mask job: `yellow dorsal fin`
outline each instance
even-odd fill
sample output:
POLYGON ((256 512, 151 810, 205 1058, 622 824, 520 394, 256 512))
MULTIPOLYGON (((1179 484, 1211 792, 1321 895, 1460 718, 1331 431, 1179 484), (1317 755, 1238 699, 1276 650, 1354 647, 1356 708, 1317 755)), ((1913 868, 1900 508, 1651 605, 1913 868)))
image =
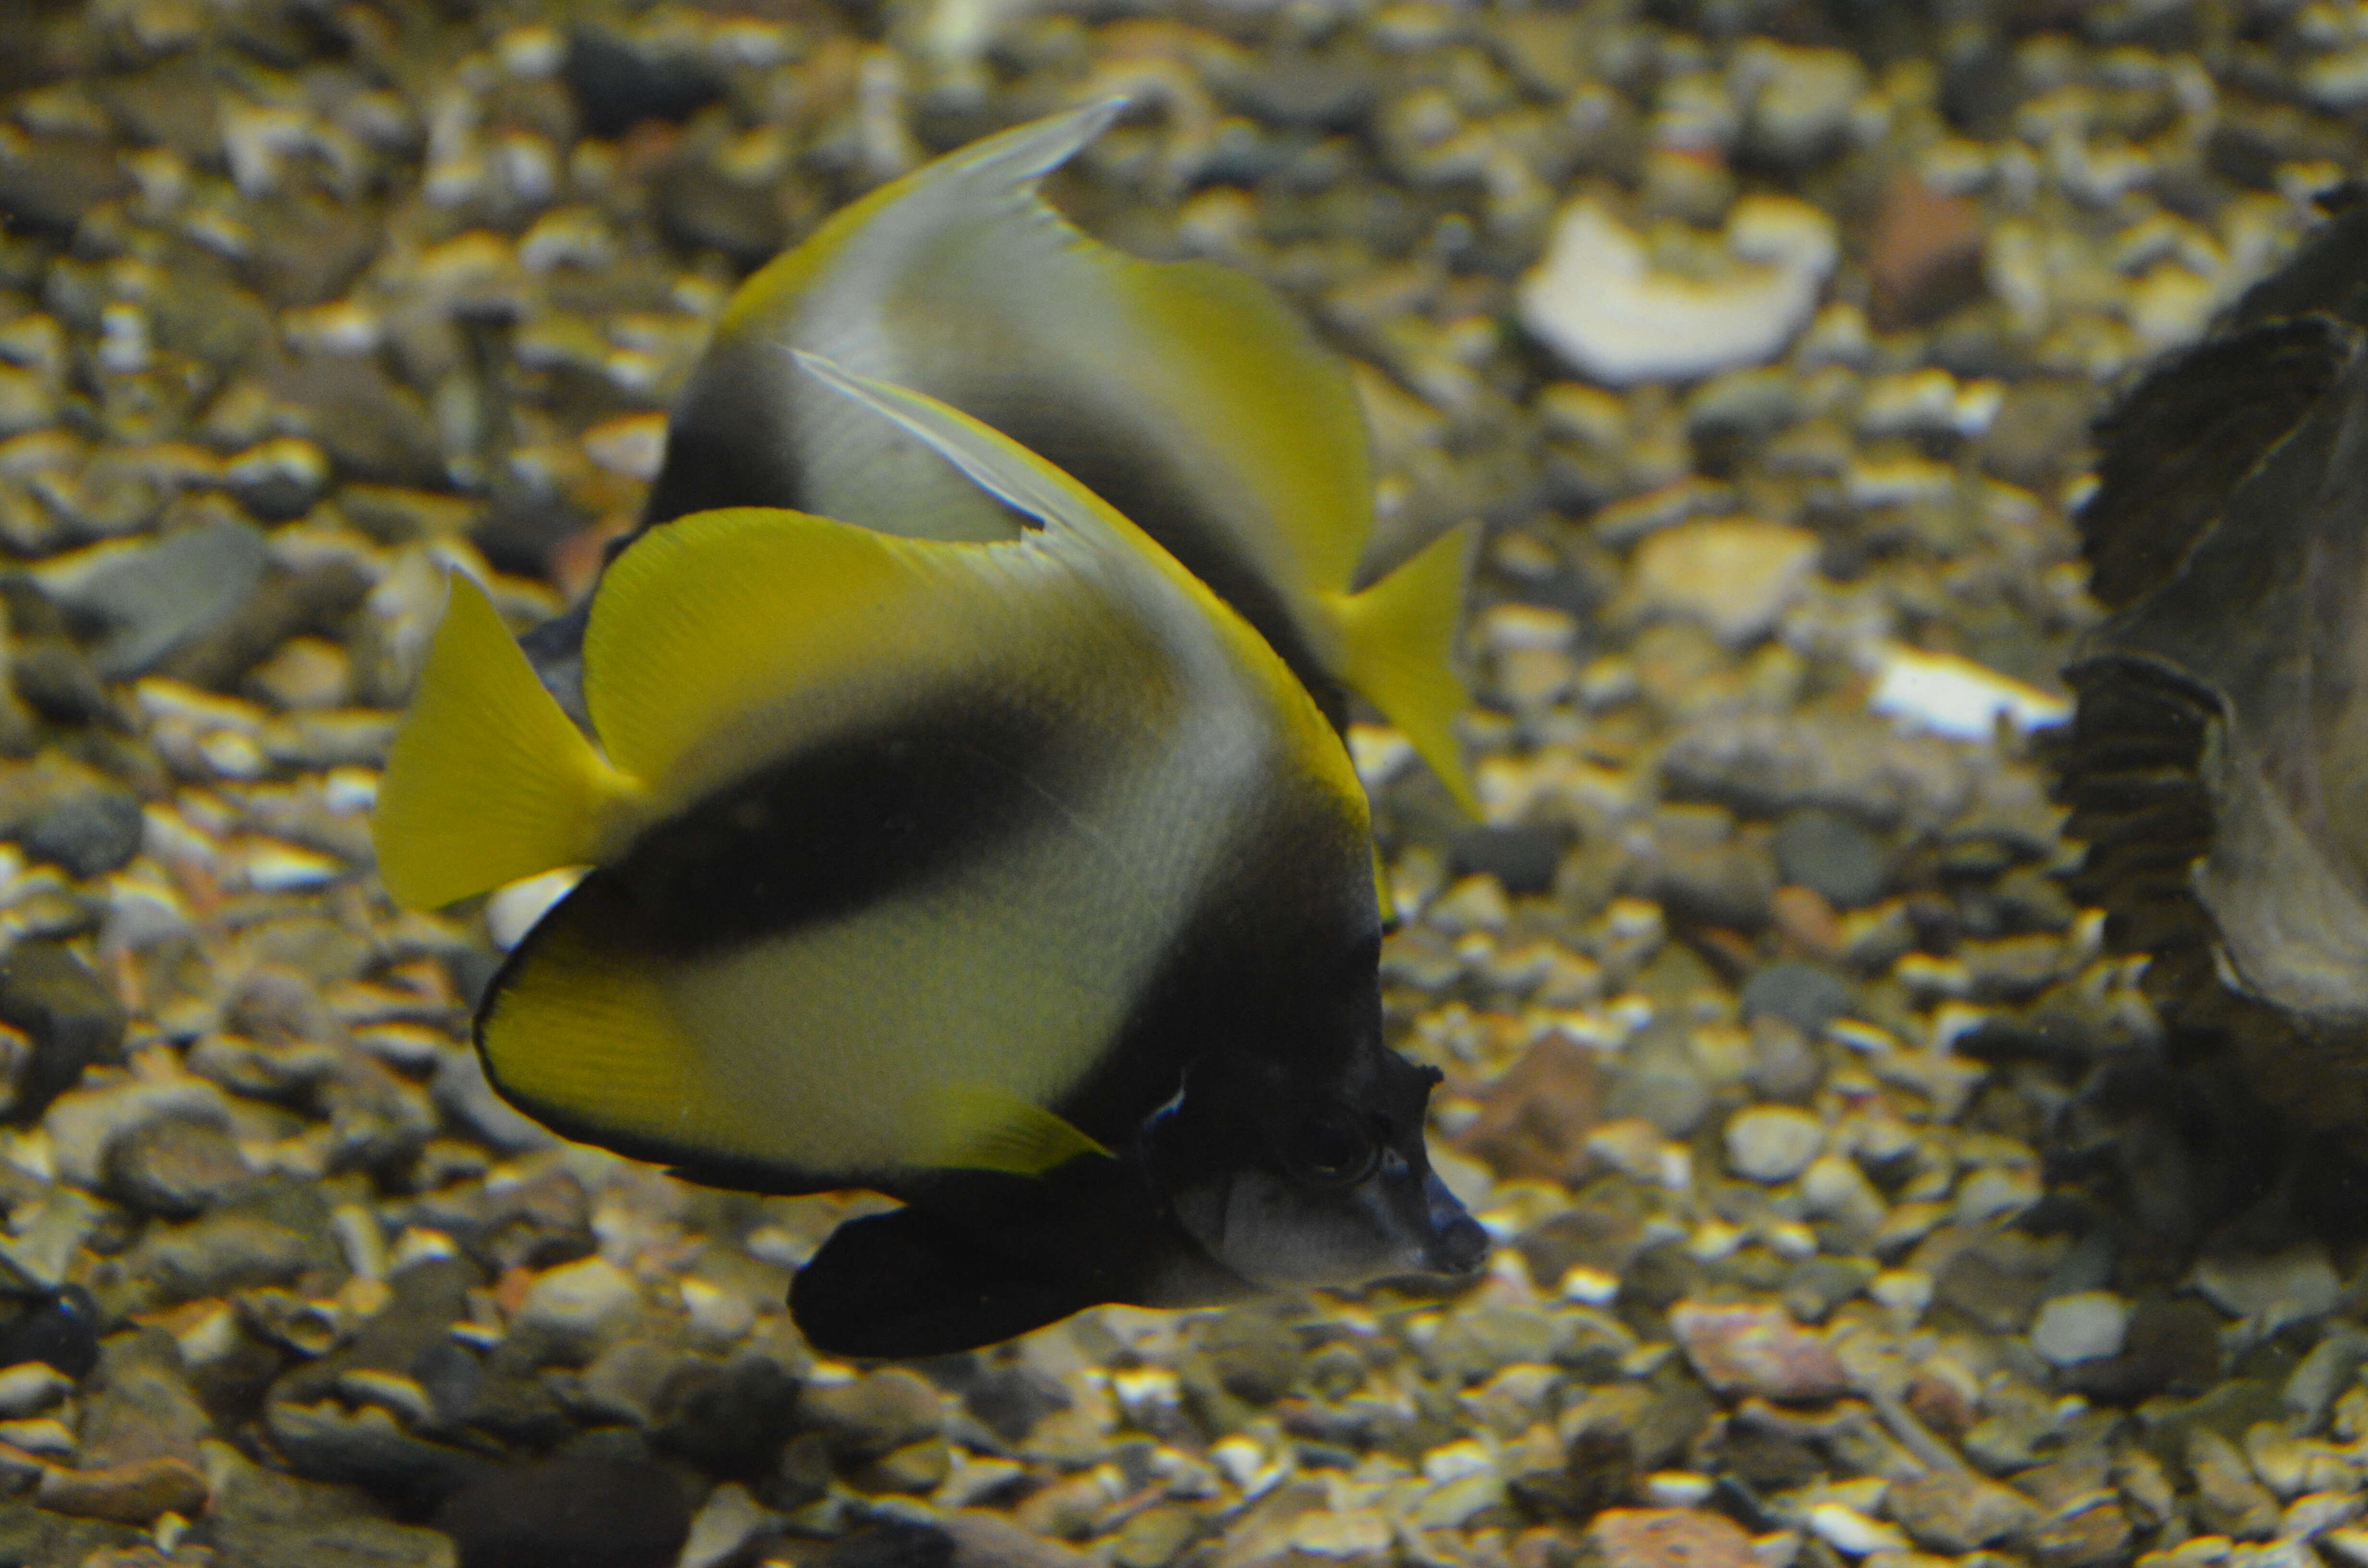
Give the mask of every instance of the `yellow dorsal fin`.
POLYGON ((1005 1090, 975 1083, 944 1085, 931 1098, 922 1119, 931 1126, 922 1164, 950 1168, 986 1170, 1030 1176, 1041 1176, 1075 1159, 1087 1156, 1112 1157, 1110 1151, 1058 1115, 1005 1090))
MULTIPOLYGON (((779 737, 744 731, 748 719, 789 692, 830 689, 869 662, 877 668, 888 654, 865 640, 898 627, 930 566, 929 552, 998 548, 937 542, 923 545, 802 513, 768 508, 732 508, 693 515, 645 534, 609 567, 592 607, 585 643, 585 703, 601 744, 617 764, 677 801, 759 755, 740 744, 760 747, 779 737), (712 754, 710 767, 697 779, 679 775, 694 754, 712 754)), ((933 653, 926 644, 894 651, 922 663, 933 653)))
POLYGON ((1469 522, 1443 535, 1387 577, 1360 593, 1327 595, 1343 678, 1402 732, 1467 812, 1479 815, 1478 796, 1463 763, 1453 722, 1471 699, 1455 665, 1455 641, 1478 523, 1469 522))
POLYGON ((635 785, 601 758, 538 680, 524 654, 477 584, 457 573, 412 704, 392 747, 372 820, 372 837, 383 880, 396 903, 432 909, 527 876, 598 858, 616 817, 636 796, 635 785))

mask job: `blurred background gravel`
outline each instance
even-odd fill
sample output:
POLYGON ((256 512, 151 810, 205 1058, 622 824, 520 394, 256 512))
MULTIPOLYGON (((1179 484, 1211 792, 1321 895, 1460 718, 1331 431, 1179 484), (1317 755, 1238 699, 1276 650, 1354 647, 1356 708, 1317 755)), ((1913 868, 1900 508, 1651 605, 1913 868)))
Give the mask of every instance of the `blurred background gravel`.
POLYGON ((2347 1167, 2174 1050, 2142 973, 2077 903, 2042 734, 2067 711, 2058 669, 2097 615, 2068 517, 2089 488, 2088 423, 2137 367, 2188 342, 2317 220, 2313 200, 2368 169, 2368 8, 2354 0, 1594 0, 1569 6, 1356 0, 928 0, 542 5, 487 0, 15 0, 0 9, 0 1566, 268 1568, 1701 1568, 2368 1564, 2368 1261, 2347 1167), (700 1190, 546 1135, 492 1098, 465 1040, 504 917, 397 915, 374 881, 365 824, 380 761, 456 564, 522 630, 582 593, 658 464, 666 410, 736 279, 858 194, 986 131, 1110 92, 1139 106, 1053 187, 1087 228, 1147 256, 1209 256, 1266 278, 1351 359, 1382 455, 1384 526, 1409 538, 1475 515, 1490 524, 1470 622, 1485 824, 1465 824, 1392 733, 1355 732, 1407 920, 1385 958, 1393 1038, 1450 1073, 1434 1127, 1446 1168, 1504 1245, 1486 1282, 1455 1300, 1295 1298, 1187 1317, 1105 1309, 1002 1349, 898 1369, 817 1361, 781 1312, 790 1272, 861 1199, 764 1200, 700 1190))

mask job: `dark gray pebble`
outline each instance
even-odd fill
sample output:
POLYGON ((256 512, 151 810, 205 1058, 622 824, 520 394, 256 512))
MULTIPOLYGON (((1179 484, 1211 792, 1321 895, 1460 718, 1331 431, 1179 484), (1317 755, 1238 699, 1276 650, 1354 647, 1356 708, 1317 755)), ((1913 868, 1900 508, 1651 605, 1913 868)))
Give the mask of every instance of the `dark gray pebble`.
POLYGON ((963 1392, 964 1403, 970 1414, 1006 1442, 1022 1442, 1041 1419, 1067 1408, 1072 1401, 1057 1381, 1015 1359, 992 1366, 976 1376, 963 1392))
POLYGON ((1873 903, 1884 893, 1888 876, 1888 857, 1883 841, 1861 823, 1844 813, 1819 808, 1807 808, 1789 813, 1778 826, 1773 846, 1784 881, 1813 889, 1839 909, 1856 908, 1873 903))
POLYGON ((125 1011, 108 986, 65 945, 48 941, 24 941, 0 958, 0 1021, 25 1032, 34 1044, 33 1062, 20 1086, 17 1114, 35 1112, 77 1081, 86 1065, 112 1058, 120 1047, 127 1023, 125 1011))
POLYGON ((691 1513, 672 1474, 660 1467, 594 1459, 556 1459, 500 1471, 450 1496, 434 1515, 434 1527, 450 1536, 458 1548, 461 1568, 670 1568, 688 1536, 691 1513))
POLYGON ((9 220, 7 228, 69 238, 87 211, 124 193, 131 184, 119 165, 112 148, 101 142, 79 137, 49 137, 29 139, 17 156, 0 155, 0 214, 9 220))
POLYGON ((722 96, 725 86, 720 75, 702 60, 687 53, 647 51, 606 28, 584 26, 572 34, 564 77, 576 97, 587 133, 603 138, 618 136, 643 119, 680 121, 722 96))
POLYGON ((14 651, 8 673, 17 697, 42 717, 58 723, 83 724, 113 721, 118 716, 114 703, 88 656, 69 639, 60 634, 25 639, 14 651))
POLYGON ((891 1521, 852 1533, 833 1544, 812 1562, 812 1568, 949 1568, 955 1555, 955 1541, 944 1530, 918 1522, 891 1521))
POLYGON ((40 1361, 65 1376, 79 1381, 97 1364, 100 1311, 89 1292, 78 1285, 67 1285, 46 1296, 22 1304, 17 1315, 0 1324, 0 1367, 40 1361))
POLYGON ((125 679, 148 670, 165 653, 231 615, 252 593, 263 576, 268 553, 262 532, 245 521, 220 518, 107 561, 61 597, 67 610, 106 628, 92 654, 98 672, 109 679, 125 679))
POLYGON ((228 1132, 218 1125, 180 1118, 166 1118, 132 1130, 109 1144, 104 1164, 108 1192, 136 1210, 176 1219, 192 1218, 254 1184, 256 1177, 228 1132))
POLYGON ((1485 874, 1495 876, 1508 893, 1521 896, 1550 893, 1560 860, 1571 839, 1567 829, 1559 824, 1521 824, 1504 826, 1474 826, 1456 835, 1451 847, 1451 863, 1454 875, 1485 874))
POLYGON ((138 854, 142 834, 142 807, 139 798, 125 790, 103 786, 69 792, 49 804, 23 828, 19 840, 30 859, 58 865, 79 881, 120 869, 138 854))
POLYGON ((1746 1018, 1763 1014, 1780 1018, 1814 1036, 1837 1018, 1848 1014, 1851 1006, 1851 992, 1840 978, 1815 964, 1782 960, 1761 969, 1745 984, 1740 1002, 1746 1018))

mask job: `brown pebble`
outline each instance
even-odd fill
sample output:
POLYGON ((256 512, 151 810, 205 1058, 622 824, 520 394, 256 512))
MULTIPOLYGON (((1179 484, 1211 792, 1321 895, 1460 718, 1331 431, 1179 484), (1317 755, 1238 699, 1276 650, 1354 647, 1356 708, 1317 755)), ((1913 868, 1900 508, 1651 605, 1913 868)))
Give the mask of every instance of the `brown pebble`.
POLYGON ((1780 936, 1799 956, 1827 960, 1840 956, 1843 941, 1839 921, 1831 904, 1816 890, 1796 884, 1789 884, 1777 888, 1770 900, 1771 917, 1780 936))
POLYGON ((1749 1537, 1736 1523, 1721 1515, 1689 1509, 1611 1509, 1595 1517, 1588 1537, 1606 1568, 1761 1568, 1761 1560, 1754 1553, 1749 1537))
POLYGON ((1590 1172, 1594 1163, 1585 1145, 1588 1134, 1600 1123, 1605 1087, 1602 1070, 1593 1051, 1551 1035, 1538 1041, 1508 1072, 1471 1096, 1482 1107, 1481 1115, 1454 1142, 1460 1151, 1488 1165, 1500 1177, 1541 1179, 1577 1187, 1590 1172))
POLYGON ((1783 1403, 1811 1403, 1831 1399, 1848 1391, 1848 1378, 1843 1367, 1821 1336, 1799 1327, 1781 1307, 1754 1303, 1720 1303, 1687 1301, 1674 1304, 1668 1314, 1670 1329, 1701 1378, 1722 1394, 1757 1394, 1783 1403))
POLYGON ((1918 1420, 1937 1433, 1952 1439, 1960 1437, 1978 1420, 1978 1414, 1966 1395, 1948 1380, 1928 1375, 1918 1375, 1909 1382, 1905 1399, 1908 1409, 1918 1420))
POLYGON ((208 1501, 209 1487, 200 1471, 185 1460, 166 1456, 97 1470, 49 1469, 43 1472, 35 1496, 39 1507, 51 1512, 143 1527, 166 1512, 195 1516, 208 1501))
POLYGON ((1979 205, 1965 198, 1936 194, 1912 175, 1900 174, 1890 184, 1875 221, 1868 264, 1873 290, 1873 322, 1879 330, 1890 331, 1934 321, 1982 293, 1983 219, 1979 205))

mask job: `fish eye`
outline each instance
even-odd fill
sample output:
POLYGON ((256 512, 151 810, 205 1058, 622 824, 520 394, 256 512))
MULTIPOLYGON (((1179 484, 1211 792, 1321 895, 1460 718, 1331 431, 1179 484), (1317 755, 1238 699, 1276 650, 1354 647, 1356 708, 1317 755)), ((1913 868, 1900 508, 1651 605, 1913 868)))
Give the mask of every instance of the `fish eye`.
POLYGON ((1343 1109, 1331 1109, 1316 1113, 1302 1123, 1293 1137, 1292 1164, 1302 1176, 1322 1185, 1350 1185, 1364 1178, 1372 1169, 1378 1158, 1378 1144, 1364 1126, 1343 1109))

